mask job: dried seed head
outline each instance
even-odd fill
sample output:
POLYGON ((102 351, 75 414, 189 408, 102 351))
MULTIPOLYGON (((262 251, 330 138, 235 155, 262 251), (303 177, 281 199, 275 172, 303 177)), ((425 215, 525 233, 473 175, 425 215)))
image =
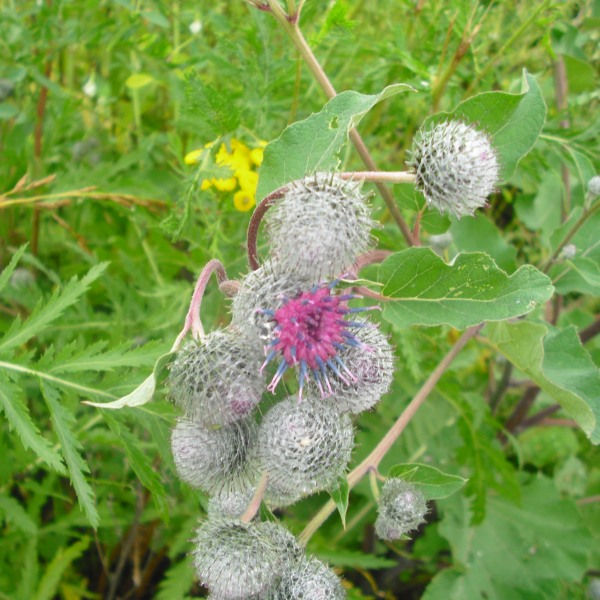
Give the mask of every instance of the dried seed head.
MULTIPOLYGON (((333 387, 333 395, 326 401, 339 412, 348 412, 356 414, 369 409, 373 407, 389 389, 393 379, 394 367, 393 350, 386 338, 377 325, 365 320, 358 319, 364 326, 360 331, 360 337, 361 347, 347 345, 339 352, 338 357, 340 361, 345 367, 346 375, 343 380, 339 379, 331 379, 333 387)), ((314 396, 317 392, 315 384, 311 380, 311 392, 314 396)))
POLYGON ((499 167, 497 155, 487 135, 471 126, 458 121, 450 121, 437 124, 426 130, 420 130, 413 141, 412 156, 408 164, 413 167, 416 173, 416 186, 424 195, 427 201, 441 212, 453 213, 457 217, 473 214, 476 209, 485 205, 487 196, 492 193, 499 177, 499 167))
POLYGON ((183 409, 184 416, 207 427, 228 424, 247 416, 259 402, 264 388, 264 382, 259 372, 261 361, 261 348, 235 329, 229 329, 212 331, 201 344, 190 343, 179 352, 172 365, 169 378, 170 392, 175 403, 183 409))
POLYGON ((301 277, 295 272, 285 272, 276 261, 268 260, 258 269, 249 273, 242 279, 240 287, 232 302, 231 308, 233 325, 250 336, 257 337, 264 340, 269 339, 273 326, 267 312, 276 310, 286 298, 296 296, 301 290, 311 286, 315 282, 301 277))
POLYGON ((348 415, 340 415, 331 407, 307 398, 300 404, 296 398, 289 398, 272 407, 265 416, 259 428, 257 453, 261 469, 267 472, 269 477, 265 498, 267 502, 273 506, 282 506, 293 503, 304 496, 332 487, 343 472, 350 458, 353 445, 353 428, 348 415))
POLYGON ((202 584, 209 588, 212 597, 224 600, 240 600, 254 597, 264 598, 269 589, 276 585, 284 571, 296 560, 300 550, 293 536, 282 527, 274 523, 264 522, 245 523, 235 519, 216 519, 207 521, 198 529, 194 554, 194 561, 197 574, 202 584))
POLYGON ((271 253, 283 266, 285 270, 318 282, 342 275, 371 244, 370 232, 374 224, 371 218, 365 195, 360 192, 360 183, 347 181, 334 174, 319 173, 289 184, 286 194, 266 213, 267 231, 271 253))
POLYGON ((337 575, 323 563, 316 559, 302 558, 285 573, 276 589, 269 595, 268 600, 342 600, 346 598, 346 594, 337 575))
POLYGON ((415 529, 422 523, 427 512, 426 500, 421 492, 411 484, 397 478, 391 478, 386 481, 380 494, 378 510, 378 516, 375 523, 376 534, 383 540, 397 540, 403 535, 415 529))
POLYGON ((347 301, 357 296, 349 294, 331 294, 336 282, 327 285, 315 286, 308 291, 303 291, 293 298, 287 298, 277 310, 262 310, 273 320, 272 337, 267 347, 267 357, 261 369, 274 359, 279 358, 277 370, 267 389, 273 393, 289 366, 298 368, 300 400, 306 382, 312 378, 322 397, 333 395, 336 379, 349 385, 356 379, 338 355, 347 348, 352 347, 367 351, 368 347, 349 331, 354 328, 360 329, 367 326, 366 321, 353 321, 346 319, 351 314, 379 307, 367 307, 349 308, 347 301))
POLYGON ((187 420, 180 420, 173 431, 171 441, 173 455, 176 468, 181 479, 193 486, 211 494, 221 491, 227 493, 248 489, 257 477, 252 467, 253 461, 248 460, 257 439, 257 424, 249 418, 228 425, 207 429, 197 423, 187 420))

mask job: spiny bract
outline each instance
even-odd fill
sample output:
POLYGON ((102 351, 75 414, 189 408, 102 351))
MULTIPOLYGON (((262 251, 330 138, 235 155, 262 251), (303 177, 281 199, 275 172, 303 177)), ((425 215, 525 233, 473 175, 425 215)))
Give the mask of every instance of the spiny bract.
POLYGON ((269 590, 275 586, 284 572, 297 560, 301 552, 293 536, 282 526, 269 522, 245 523, 240 520, 223 518, 205 521, 198 530, 194 555, 194 563, 199 579, 211 592, 211 596, 223 600, 240 600, 255 597, 264 598, 269 590))
POLYGON ((269 595, 268 600, 342 600, 346 598, 346 594, 338 577, 332 570, 319 560, 303 558, 286 571, 276 589, 269 595))
POLYGON ((237 518, 243 514, 250 503, 254 495, 254 487, 251 485, 242 489, 222 489, 211 496, 208 502, 207 513, 209 519, 226 517, 237 518))
POLYGON ((473 127, 459 121, 450 121, 437 124, 428 129, 421 129, 414 138, 411 159, 408 164, 416 171, 416 186, 424 195, 428 203, 443 213, 452 213, 457 217, 473 214, 476 209, 485 205, 487 196, 493 192, 499 176, 499 167, 497 155, 487 135, 473 127))
POLYGON ((332 487, 343 473, 350 458, 354 439, 353 429, 349 416, 340 414, 329 406, 308 398, 299 403, 297 398, 288 398, 272 407, 265 416, 259 428, 257 453, 261 469, 269 474, 268 484, 265 496, 266 501, 273 506, 284 506, 290 504, 307 495, 332 487))
POLYGON ((183 409, 184 416, 207 427, 228 424, 247 416, 259 402, 264 388, 264 381, 259 372, 261 361, 261 347, 235 329, 229 328, 212 332, 199 344, 193 342, 185 346, 177 355, 171 367, 169 382, 171 396, 175 403, 183 409))
MULTIPOLYGON (((392 348, 378 326, 366 320, 357 320, 365 326, 359 331, 361 346, 346 345, 339 353, 338 358, 345 368, 345 375, 343 379, 330 379, 333 386, 333 395, 326 400, 339 412, 348 412, 356 414, 372 408, 389 389, 393 378, 394 360, 392 348)), ((313 395, 317 391, 311 381, 313 395)))
POLYGON ((415 529, 422 523, 427 512, 426 500, 422 493, 413 485, 398 478, 390 478, 385 483, 381 491, 378 508, 378 515, 375 525, 376 534, 383 540, 397 540, 403 535, 415 529))
POLYGON ((221 490, 227 491, 242 490, 250 486, 256 477, 252 469, 252 462, 247 459, 255 443, 257 434, 257 424, 249 418, 228 425, 208 428, 188 420, 180 420, 172 432, 171 445, 176 468, 180 478, 193 486, 209 493, 214 493, 221 490))
POLYGON ((318 173, 289 184, 283 197, 275 203, 266 215, 267 233, 272 256, 281 263, 286 271, 311 279, 316 282, 331 279, 341 275, 352 266, 359 254, 363 253, 371 244, 370 232, 374 225, 365 196, 360 190, 361 184, 345 180, 337 175, 329 173, 318 173))
POLYGON ((316 282, 300 276, 296 273, 285 272, 279 263, 269 259, 258 269, 249 273, 242 279, 240 287, 233 299, 231 307, 232 319, 232 324, 250 337, 265 340, 269 338, 274 325, 268 315, 268 311, 273 311, 279 308, 286 298, 294 297, 303 289, 309 288, 316 282))

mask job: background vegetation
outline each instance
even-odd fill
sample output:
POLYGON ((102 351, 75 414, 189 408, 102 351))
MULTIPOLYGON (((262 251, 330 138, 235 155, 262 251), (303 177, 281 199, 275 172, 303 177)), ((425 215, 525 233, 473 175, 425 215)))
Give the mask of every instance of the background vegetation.
MULTIPOLYGON (((229 191, 201 182, 231 177, 227 164, 216 157, 221 142, 255 148, 277 137, 287 125, 321 109, 326 99, 274 18, 239 1, 1 0, 0 9, 0 251, 0 341, 0 528, 0 597, 12 599, 153 598, 164 600, 205 596, 194 580, 189 544, 206 499, 177 480, 170 454, 169 433, 177 415, 160 388, 153 403, 112 413, 81 404, 81 400, 109 401, 128 393, 144 379, 180 330, 196 273, 209 258, 220 258, 232 278, 247 271, 244 243, 250 203, 233 203, 242 179, 229 191), (188 153, 217 142, 195 161, 188 153)), ((395 463, 422 462, 469 479, 462 491, 433 505, 427 524, 412 541, 384 544, 373 537, 375 504, 366 481, 352 491, 345 530, 334 514, 311 540, 307 548, 342 572, 351 598, 427 598, 491 598, 585 598, 600 573, 600 475, 598 450, 562 409, 549 385, 540 394, 531 348, 498 353, 491 334, 466 346, 383 463, 382 472, 395 463)), ((307 0, 302 17, 302 30, 337 88, 377 94, 389 83, 406 82, 417 90, 379 103, 362 120, 360 130, 381 169, 403 170, 412 135, 429 114, 452 109, 466 97, 492 90, 520 92, 523 68, 533 75, 547 104, 546 124, 533 149, 478 216, 457 222, 426 212, 420 225, 423 244, 435 246, 447 230, 446 259, 461 251, 485 251, 509 274, 525 262, 544 267, 579 213, 588 179, 598 171, 600 2, 559 1, 307 0)), ((597 213, 573 240, 577 254, 572 263, 563 260, 549 271, 559 292, 546 307, 537 309, 522 339, 534 339, 544 321, 580 335, 560 342, 569 357, 585 357, 566 389, 598 404, 598 387, 579 390, 578 383, 594 381, 599 363, 600 223, 597 213)), ((398 355, 395 385, 378 410, 357 420, 356 463, 372 449, 459 334, 451 327, 388 327, 398 355)), ((292 531, 299 532, 328 497, 321 493, 286 510, 281 519, 292 531)), ((406 245, 379 197, 374 197, 381 247, 398 251, 406 245)), ((213 288, 203 303, 206 329, 228 322, 227 301, 213 288)), ((410 185, 392 188, 406 220, 412 224, 423 201, 410 185)), ((348 145, 343 168, 361 168, 359 159, 348 145)))

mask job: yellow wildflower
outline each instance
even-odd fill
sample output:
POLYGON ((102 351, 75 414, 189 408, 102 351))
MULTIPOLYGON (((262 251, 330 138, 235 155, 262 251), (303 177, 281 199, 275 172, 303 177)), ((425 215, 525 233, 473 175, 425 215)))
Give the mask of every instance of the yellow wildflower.
POLYGON ((243 189, 242 189, 234 194, 233 200, 234 206, 238 211, 245 212, 249 211, 255 204, 255 195, 243 189))

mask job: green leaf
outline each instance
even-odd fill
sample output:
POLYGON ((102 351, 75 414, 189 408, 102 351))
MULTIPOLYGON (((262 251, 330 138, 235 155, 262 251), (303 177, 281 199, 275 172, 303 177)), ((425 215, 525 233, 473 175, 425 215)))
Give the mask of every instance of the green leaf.
POLYGON ((27 341, 39 333, 49 324, 63 313, 65 309, 74 304, 87 290, 92 282, 102 275, 109 263, 101 263, 96 265, 80 280, 74 278, 69 281, 62 291, 55 292, 49 300, 39 303, 27 320, 21 324, 17 319, 13 325, 0 341, 0 352, 6 351, 27 341))
POLYGON ((131 466, 141 483, 152 493, 152 497, 163 517, 168 518, 168 509, 166 501, 166 494, 159 475, 146 454, 140 449, 140 440, 136 439, 130 432, 109 413, 104 413, 104 418, 111 430, 122 444, 131 466))
POLYGON ((142 88, 155 81, 151 75, 144 73, 134 73, 128 77, 125 83, 128 88, 132 90, 137 90, 142 88))
POLYGON ((550 279, 532 266, 526 264, 509 276, 500 269, 488 255, 481 253, 458 254, 452 265, 447 264, 429 248, 413 247, 391 255, 377 269, 377 281, 384 284, 381 293, 389 298, 383 309, 383 317, 399 328, 415 325, 435 325, 446 324, 460 329, 486 321, 502 320, 526 314, 551 297, 553 290, 550 279))
POLYGON ((28 536, 33 536, 37 535, 38 529, 36 524, 19 502, 12 497, 0 494, 0 511, 4 513, 4 516, 7 521, 11 522, 25 534, 28 536))
POLYGON ((437 574, 423 596, 423 600, 460 600, 485 597, 489 600, 503 600, 510 598, 556 598, 561 581, 579 581, 586 571, 590 546, 590 537, 573 502, 561 498, 551 481, 540 477, 523 487, 522 505, 516 505, 492 494, 488 500, 488 513, 484 522, 474 528, 469 526, 469 513, 465 498, 457 496, 439 503, 443 516, 438 532, 450 542, 454 566, 437 574))
POLYGON ((100 521, 96 506, 94 493, 84 474, 90 472, 88 465, 80 454, 82 447, 72 432, 72 427, 75 422, 74 416, 61 404, 58 392, 41 379, 40 386, 44 398, 49 409, 53 426, 61 445, 62 452, 69 471, 70 478, 81 508, 94 529, 98 527, 100 521))
POLYGON ((431 123, 454 119, 465 120, 491 135, 493 145, 499 154, 501 168, 500 177, 505 180, 512 174, 521 158, 531 150, 541 132, 546 117, 546 107, 541 90, 533 77, 524 70, 522 84, 522 92, 518 94, 502 92, 485 92, 472 97, 459 104, 452 113, 439 113, 428 118, 422 126, 426 127, 431 123))
POLYGON ((66 473, 63 462, 60 456, 52 447, 48 440, 41 435, 38 428, 31 419, 28 408, 23 399, 22 391, 11 384, 7 379, 0 377, 0 405, 10 425, 18 434, 23 446, 30 449, 41 459, 57 472, 62 474, 66 473))
POLYGON ((516 258, 517 252, 515 247, 507 242, 495 224, 490 221, 483 213, 479 212, 473 217, 453 221, 450 230, 454 243, 460 252, 484 252, 490 255, 500 268, 508 272, 514 271, 516 267, 516 258))
POLYGON ((428 500, 436 500, 448 497, 463 487, 468 480, 459 476, 445 473, 438 469, 428 465, 417 463, 401 463, 391 467, 388 472, 388 477, 400 478, 416 485, 423 493, 428 500))
POLYGON ((600 397, 597 392, 600 388, 600 372, 581 343, 573 326, 562 330, 550 330, 546 325, 524 322, 518 323, 500 323, 488 324, 485 330, 492 345, 529 377, 557 402, 579 425, 594 444, 600 443, 600 397))
POLYGON ((318 558, 333 566, 356 567, 367 569, 379 569, 397 566, 397 562, 391 559, 380 557, 370 554, 366 554, 355 551, 325 551, 319 550, 317 554, 318 558))
POLYGON ((170 352, 160 356, 156 362, 152 374, 147 377, 138 387, 128 394, 114 401, 105 403, 88 401, 82 402, 91 406, 108 409, 120 409, 126 407, 134 407, 143 405, 151 401, 154 395, 158 378, 161 372, 174 355, 174 353, 170 352))
POLYGON ((262 199, 276 189, 292 181, 318 171, 331 171, 336 169, 340 162, 339 154, 348 138, 348 133, 373 106, 384 99, 401 92, 415 90, 406 84, 395 84, 387 87, 379 94, 371 95, 361 94, 355 91, 346 91, 339 94, 328 102, 321 111, 287 127, 280 136, 265 148, 264 159, 261 167, 256 199, 262 199))
POLYGON ((0 274, 0 292, 8 282, 16 266, 21 258, 27 247, 27 244, 24 244, 14 253, 8 265, 4 268, 0 274))
POLYGON ((578 292, 595 296, 600 296, 600 266, 596 261, 586 257, 581 256, 568 260, 552 269, 551 274, 556 276, 566 270, 564 275, 557 279, 555 285, 557 292, 561 294, 565 294, 573 292, 578 292))
POLYGON ((170 567, 161 580, 158 592, 154 600, 183 600, 187 595, 195 581, 195 575, 193 563, 191 555, 187 555, 184 559, 170 567))
POLYGON ((87 548, 89 544, 89 538, 83 538, 65 549, 61 547, 58 548, 52 560, 46 569, 40 581, 33 600, 52 600, 58 592, 58 588, 64 572, 74 561, 80 557, 87 548))
POLYGON ((329 493, 335 503, 341 519, 344 530, 346 527, 346 516, 349 503, 349 495, 350 489, 346 477, 340 477, 338 481, 338 487, 329 493))

